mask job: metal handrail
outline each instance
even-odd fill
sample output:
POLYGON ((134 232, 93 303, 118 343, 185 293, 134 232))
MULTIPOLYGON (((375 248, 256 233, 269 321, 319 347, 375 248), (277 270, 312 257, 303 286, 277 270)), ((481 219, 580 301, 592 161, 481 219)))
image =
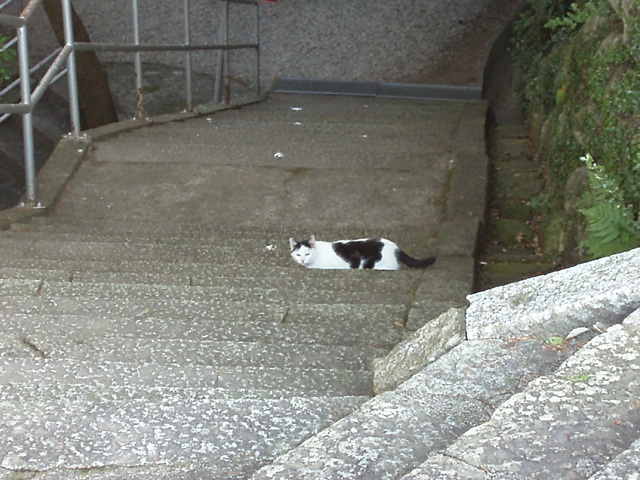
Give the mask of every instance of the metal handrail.
MULTIPOLYGON (((186 52, 185 93, 187 110, 192 110, 192 74, 191 51, 219 50, 219 59, 215 83, 214 102, 220 102, 224 82, 228 87, 228 54, 229 50, 251 49, 255 51, 256 64, 255 89, 260 94, 260 60, 259 5, 258 0, 221 0, 223 7, 221 38, 220 44, 191 44, 190 0, 183 0, 184 44, 141 44, 140 37, 138 0, 131 0, 133 19, 133 44, 76 42, 73 34, 71 0, 61 0, 63 15, 65 46, 57 49, 34 67, 30 67, 28 49, 28 28, 35 10, 43 0, 30 0, 19 16, 0 14, 0 25, 16 28, 17 34, 10 44, 17 45, 18 55, 19 78, 0 92, 0 97, 19 86, 21 100, 19 104, 0 104, 0 123, 13 113, 22 115, 26 192, 25 206, 38 208, 35 187, 35 162, 33 128, 33 111, 47 89, 66 74, 68 83, 70 112, 72 130, 70 136, 81 137, 76 62, 76 52, 85 51, 116 52, 133 52, 136 77, 136 118, 144 118, 144 112, 142 80, 143 76, 141 52, 164 51, 186 52), (253 43, 229 44, 228 33, 228 3, 253 5, 255 9, 255 31, 253 43), (51 63, 33 91, 31 89, 31 75, 51 63)), ((1 10, 15 0, 8 0, 0 5, 1 10)), ((230 101, 228 93, 224 101, 230 101)))

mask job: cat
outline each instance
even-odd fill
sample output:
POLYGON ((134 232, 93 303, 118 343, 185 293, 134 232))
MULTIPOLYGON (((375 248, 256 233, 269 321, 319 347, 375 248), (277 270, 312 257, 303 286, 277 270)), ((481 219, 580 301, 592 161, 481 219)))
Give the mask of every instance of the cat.
POLYGON ((383 238, 369 238, 354 240, 344 240, 332 242, 317 241, 312 234, 308 240, 299 242, 290 237, 291 256, 297 263, 307 268, 326 269, 361 269, 398 270, 402 264, 416 268, 423 268, 431 265, 436 261, 435 256, 422 259, 415 259, 409 256, 398 247, 396 243, 383 238))

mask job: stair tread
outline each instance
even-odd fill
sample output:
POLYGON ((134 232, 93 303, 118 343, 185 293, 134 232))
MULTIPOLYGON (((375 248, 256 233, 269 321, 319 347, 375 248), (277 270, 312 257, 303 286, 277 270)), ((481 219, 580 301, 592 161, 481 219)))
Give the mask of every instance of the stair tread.
POLYGON ((369 322, 359 326, 353 323, 341 322, 336 317, 332 323, 311 322, 307 323, 283 323, 281 318, 275 319, 268 317, 267 312, 258 311, 254 320, 247 318, 226 320, 207 317, 181 318, 145 314, 141 315, 111 315, 100 312, 94 312, 85 314, 45 313, 0 313, 4 333, 20 336, 39 335, 66 335, 71 338, 94 335, 134 335, 139 339, 156 338, 170 338, 193 339, 205 341, 224 341, 311 344, 339 346, 365 346, 383 348, 391 348, 402 339, 403 329, 395 324, 383 324, 379 322, 369 322))
POLYGON ((467 341, 454 348, 392 391, 381 394, 366 403, 356 412, 328 428, 257 472, 253 480, 270 478, 274 471, 286 478, 307 479, 332 478, 339 473, 347 478, 358 478, 364 470, 370 478, 396 478, 409 472, 426 460, 429 454, 447 447, 463 432, 485 421, 496 407, 534 378, 553 370, 578 347, 577 341, 563 350, 546 349, 542 339, 520 339, 515 342, 502 342, 498 340, 467 341))
POLYGON ((200 389, 213 388, 243 392, 253 389, 280 392, 283 396, 302 395, 342 396, 346 395, 371 396, 371 372, 337 369, 295 368, 249 366, 245 367, 231 366, 220 367, 194 364, 163 364, 108 361, 97 362, 71 359, 19 358, 2 358, 0 362, 0 385, 19 383, 25 384, 27 389, 39 389, 47 385, 77 386, 82 385, 113 388, 122 386, 144 388, 169 387, 179 389, 200 389))
POLYGON ((143 400, 112 401, 104 399, 98 403, 74 400, 67 402, 63 396, 56 402, 35 402, 3 404, 3 409, 10 420, 1 424, 0 431, 4 440, 0 449, 3 459, 3 467, 18 470, 46 470, 60 466, 77 469, 126 464, 142 465, 167 463, 206 462, 213 458, 228 458, 232 463, 263 462, 301 442, 311 435, 357 407, 362 399, 356 397, 342 398, 241 399, 235 400, 220 400, 204 398, 168 397, 153 403, 143 400), (289 413, 296 410, 295 419, 289 413))
POLYGON ((46 332, 22 335, 4 332, 0 334, 0 345, 14 345, 20 341, 29 344, 22 350, 25 356, 39 355, 48 358, 65 358, 96 362, 113 361, 135 363, 177 364, 181 363, 210 365, 222 368, 226 366, 255 366, 297 368, 368 370, 373 359, 383 356, 387 353, 387 349, 363 346, 332 346, 319 344, 270 343, 224 340, 212 340, 166 337, 151 337, 141 338, 137 335, 117 334, 94 334, 74 335, 46 332))
MULTIPOLYGON (((630 449, 636 448, 640 437, 640 421, 638 400, 640 393, 640 310, 636 310, 622 325, 616 325, 592 340, 570 358, 554 373, 535 379, 520 393, 515 395, 497 409, 489 421, 467 432, 445 451, 446 455, 480 472, 528 477, 542 471, 550 477, 565 478, 579 472, 586 479, 604 467, 612 459, 630 449)), ((441 457, 426 463, 413 478, 448 478, 441 457)))
POLYGON ((65 297, 84 297, 93 298, 134 297, 144 299, 169 298, 200 303, 224 304, 230 302, 248 302, 280 305, 301 304, 299 303, 325 304, 333 302, 348 304, 406 305, 408 292, 391 293, 381 295, 374 291, 337 292, 333 290, 320 290, 309 296, 301 295, 298 290, 286 290, 274 285, 265 287, 237 286, 216 286, 168 285, 133 283, 91 283, 45 280, 0 279, 0 296, 19 296, 30 295, 48 298, 65 297))

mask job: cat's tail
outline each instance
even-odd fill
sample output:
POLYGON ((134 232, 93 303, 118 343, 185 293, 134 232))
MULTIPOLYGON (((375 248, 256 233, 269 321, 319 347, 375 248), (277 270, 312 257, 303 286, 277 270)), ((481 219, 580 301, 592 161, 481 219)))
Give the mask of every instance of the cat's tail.
POLYGON ((416 259, 411 257, 401 250, 399 248, 396 253, 398 261, 410 267, 415 268, 424 268, 429 266, 435 263, 436 257, 433 256, 422 259, 416 259))

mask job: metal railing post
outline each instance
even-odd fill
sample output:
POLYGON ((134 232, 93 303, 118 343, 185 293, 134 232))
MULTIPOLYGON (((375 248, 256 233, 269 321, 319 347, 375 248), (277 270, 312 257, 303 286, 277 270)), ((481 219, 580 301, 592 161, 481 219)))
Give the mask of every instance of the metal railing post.
MULTIPOLYGON (((186 111, 193 111, 192 79, 192 54, 190 50, 187 50, 186 54, 185 77, 185 81, 186 111)), ((190 8, 190 0, 184 0, 184 41, 187 46, 191 44, 190 8)))
MULTIPOLYGON (((227 59, 226 50, 219 50, 218 53, 217 69, 216 74, 214 94, 214 103, 220 103, 222 97, 223 81, 226 69, 225 70, 227 59)), ((223 1, 221 25, 221 41, 222 45, 227 46, 228 44, 228 24, 229 4, 227 1, 223 1)))
POLYGON ((255 48, 256 58, 256 71, 255 84, 256 94, 260 95, 260 47, 259 49, 260 41, 260 13, 259 4, 255 4, 255 33, 254 42, 259 46, 255 48))
MULTIPOLYGON (((144 118, 143 89, 143 79, 142 68, 141 51, 137 50, 134 55, 135 78, 136 99, 135 118, 139 119, 144 118)), ((140 46, 140 36, 139 13, 138 0, 132 0, 133 26, 134 46, 140 46)))
POLYGON ((73 30, 73 24, 71 6, 70 0, 62 0, 63 20, 65 40, 65 44, 71 49, 67 61, 67 76, 70 104, 70 112, 72 132, 73 136, 80 136, 81 127, 80 120, 80 112, 76 65, 75 42, 73 30))
MULTIPOLYGON (((29 111, 22 114, 25 173, 26 193, 26 202, 34 207, 36 201, 35 180, 36 175, 32 111, 30 108, 29 111)), ((28 27, 25 24, 17 28, 19 73, 20 77, 21 103, 26 106, 31 106, 31 94, 27 31, 28 27)))

